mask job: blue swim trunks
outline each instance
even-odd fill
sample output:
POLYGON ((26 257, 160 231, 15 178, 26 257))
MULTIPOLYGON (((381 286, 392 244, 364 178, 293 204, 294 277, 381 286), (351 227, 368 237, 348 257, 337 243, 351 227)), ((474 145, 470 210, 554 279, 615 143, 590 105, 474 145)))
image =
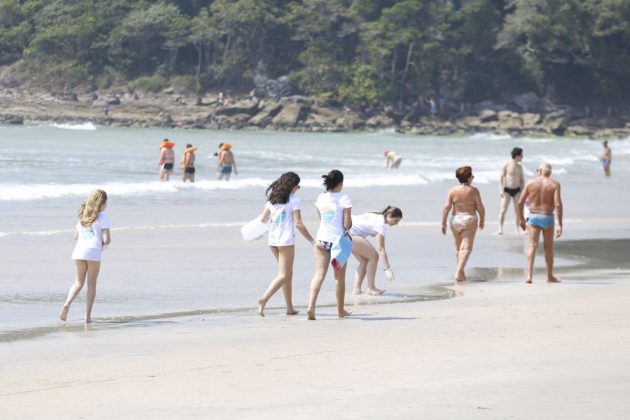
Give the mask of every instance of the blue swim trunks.
POLYGON ((530 212, 530 215, 527 221, 530 225, 541 228, 542 229, 553 228, 555 223, 554 214, 552 213, 548 213, 530 212))
POLYGON ((230 174, 232 171, 232 167, 230 166, 224 166, 220 168, 219 172, 222 174, 230 174))

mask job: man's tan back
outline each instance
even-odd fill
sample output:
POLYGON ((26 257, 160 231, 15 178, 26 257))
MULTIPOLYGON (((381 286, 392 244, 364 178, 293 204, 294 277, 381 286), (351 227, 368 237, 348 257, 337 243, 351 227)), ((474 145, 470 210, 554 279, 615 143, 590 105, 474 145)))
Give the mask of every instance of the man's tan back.
POLYGON ((526 189, 529 200, 529 210, 533 212, 550 213, 554 213, 557 204, 556 201, 557 193, 559 186, 559 182, 543 176, 540 176, 529 182, 529 183, 526 189))

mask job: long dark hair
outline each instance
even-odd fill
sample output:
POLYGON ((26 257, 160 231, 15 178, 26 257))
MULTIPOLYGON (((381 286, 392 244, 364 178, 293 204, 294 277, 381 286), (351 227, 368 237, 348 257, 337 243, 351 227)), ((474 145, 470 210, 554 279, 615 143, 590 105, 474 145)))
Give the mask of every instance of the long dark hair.
POLYGON ((379 212, 374 212, 372 213, 383 215, 384 219, 388 216, 390 216, 396 218, 402 218, 403 216, 402 212, 400 208, 391 206, 387 206, 386 208, 379 212))
POLYGON ((278 179, 271 183, 271 184, 266 191, 266 196, 271 204, 285 204, 289 201, 289 197, 292 191, 300 182, 300 178, 295 172, 285 172, 278 179))
POLYGON ((330 191, 336 188, 340 184, 344 182, 344 176, 342 172, 338 170, 334 169, 327 174, 320 177, 324 180, 323 185, 326 189, 326 191, 330 191))

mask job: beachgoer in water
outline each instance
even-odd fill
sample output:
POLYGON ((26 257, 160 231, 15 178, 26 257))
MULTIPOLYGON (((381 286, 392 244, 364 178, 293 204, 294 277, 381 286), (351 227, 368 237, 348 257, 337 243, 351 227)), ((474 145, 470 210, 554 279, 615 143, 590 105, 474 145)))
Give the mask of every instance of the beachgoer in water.
POLYGON ((194 184, 195 178, 195 170, 196 172, 195 163, 195 153, 198 147, 195 147, 191 144, 187 144, 184 153, 181 163, 181 165, 183 172, 183 182, 189 181, 194 184))
POLYGON ((560 183, 550 178, 552 171, 551 165, 543 162, 538 169, 538 176, 528 182, 525 186, 518 203, 519 221, 521 228, 528 231, 529 237, 529 245, 527 251, 527 262, 528 262, 526 283, 532 283, 533 268, 535 255, 542 232, 544 242, 545 260, 547 268, 547 281, 552 283, 560 281, 553 274, 553 264, 554 260, 553 251, 554 229, 555 222, 554 215, 555 210, 559 225, 555 229, 555 237, 559 238, 562 234, 563 214, 560 183), (529 204, 529 215, 526 220, 524 213, 524 207, 527 200, 529 204))
POLYGON ((402 161, 402 157, 397 154, 397 153, 393 151, 385 150, 384 155, 386 158, 386 168, 393 169, 398 169, 402 161))
POLYGON ((173 171, 175 159, 174 151, 172 149, 175 145, 175 143, 171 142, 167 139, 164 139, 160 146, 159 157, 159 161, 158 165, 160 172, 160 181, 166 182, 170 180, 170 176, 173 171))
POLYGON ((464 269, 472 251, 477 228, 483 229, 485 222, 485 209, 482 203, 481 197, 478 189, 471 186, 474 177, 470 166, 461 167, 456 170, 456 177, 461 185, 451 188, 447 196, 442 215, 442 233, 446 234, 448 214, 452 213, 450 221, 450 226, 455 242, 457 266, 454 278, 457 282, 466 281, 464 269))
POLYGON ((229 181, 233 170, 235 175, 239 174, 236 167, 235 159, 232 151, 231 150, 231 144, 223 143, 218 154, 218 162, 217 166, 218 172, 218 180, 223 180, 229 181))
POLYGON ((367 274, 368 282, 367 294, 371 295, 380 295, 386 291, 379 289, 375 286, 375 278, 379 257, 383 263, 386 277, 389 281, 394 280, 394 276, 385 247, 385 238, 387 230, 387 226, 394 226, 398 224, 402 218, 402 211, 396 207, 388 206, 380 212, 365 213, 357 216, 352 217, 352 227, 350 231, 353 240, 352 253, 359 262, 356 273, 353 294, 358 295, 363 293, 361 289, 363 281, 367 274), (376 237, 376 241, 378 250, 365 238, 369 236, 376 237))
POLYGON ((76 226, 74 236, 77 242, 71 257, 75 264, 75 281, 69 291, 60 315, 61 321, 66 321, 70 306, 84 285, 86 278, 88 283, 85 323, 92 323, 91 314, 96 294, 96 284, 100 269, 102 250, 111 242, 109 218, 104 213, 107 206, 107 193, 102 190, 93 190, 86 201, 82 204, 79 210, 79 220, 76 226))
POLYGON ((604 172, 606 177, 609 177, 611 174, 610 167, 612 160, 612 152, 609 146, 608 145, 608 141, 605 141, 602 143, 603 147, 603 151, 600 160, 603 166, 604 172))
POLYGON ((499 185, 501 201, 500 208, 499 219, 498 234, 503 234, 503 226, 505 218, 505 214, 511 201, 513 203, 516 217, 516 233, 519 233, 517 203, 525 183, 524 181, 523 168, 521 164, 523 157, 523 150, 516 146, 511 152, 512 160, 503 166, 500 176, 499 185))
POLYGON ((271 297, 281 288, 283 289, 287 315, 294 315, 299 312, 294 309, 292 301, 292 288, 293 266, 295 254, 295 227, 299 230, 303 237, 313 245, 315 241, 303 223, 301 217, 301 204, 299 199, 296 195, 299 189, 300 178, 295 172, 288 172, 283 174, 269 186, 266 193, 268 199, 260 219, 264 224, 269 222, 268 241, 271 251, 278 264, 278 274, 271 282, 265 292, 258 300, 259 307, 258 312, 260 316, 264 316, 265 306, 271 297))
MULTIPOLYGON (((311 283, 307 315, 308 320, 315 320, 315 310, 317 298, 323 282, 326 276, 331 258, 331 250, 335 242, 352 227, 351 211, 352 205, 351 198, 347 194, 342 193, 344 177, 341 171, 333 170, 322 176, 326 192, 319 195, 315 204, 320 221, 320 225, 316 237, 316 243, 314 247, 315 263, 315 273, 311 283)), ((346 263, 337 270, 333 270, 336 283, 336 290, 337 312, 338 317, 344 317, 351 314, 344 308, 346 263)))

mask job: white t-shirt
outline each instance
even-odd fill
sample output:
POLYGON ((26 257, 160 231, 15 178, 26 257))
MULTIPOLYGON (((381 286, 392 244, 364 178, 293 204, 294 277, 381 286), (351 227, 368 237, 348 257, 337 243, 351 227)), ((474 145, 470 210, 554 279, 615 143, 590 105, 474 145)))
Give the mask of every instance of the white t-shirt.
POLYGON ((78 221, 76 228, 78 238, 71 258, 74 259, 94 261, 100 261, 101 257, 103 236, 103 229, 110 229, 110 222, 108 217, 103 212, 99 212, 97 220, 89 227, 82 226, 78 221))
POLYGON ((319 195, 316 201, 315 205, 319 211, 321 218, 319 228, 317 232, 316 239, 320 241, 333 242, 344 232, 343 221, 343 210, 352 207, 352 203, 350 198, 347 194, 339 192, 327 192, 319 195))
POLYGON ((362 237, 371 236, 376 236, 377 233, 384 237, 386 236, 387 226, 385 222, 383 214, 369 213, 365 213, 352 217, 353 224, 349 234, 362 237))
POLYGON ((272 204, 268 201, 264 207, 270 211, 270 222, 268 234, 268 244, 272 246, 289 246, 294 245, 295 232, 293 212, 297 210, 301 210, 300 200, 294 194, 290 194, 289 201, 285 204, 272 204))

